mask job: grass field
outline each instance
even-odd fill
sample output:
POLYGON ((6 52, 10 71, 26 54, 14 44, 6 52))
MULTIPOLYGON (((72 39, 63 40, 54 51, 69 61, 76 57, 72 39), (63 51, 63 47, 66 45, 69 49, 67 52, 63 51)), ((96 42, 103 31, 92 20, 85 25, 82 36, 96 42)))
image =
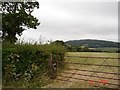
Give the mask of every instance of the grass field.
POLYGON ((71 56, 92 56, 95 57, 93 56, 98 57, 112 57, 117 58, 118 57, 118 53, 111 53, 97 52, 68 52, 67 51, 66 56, 70 55, 71 56))
MULTIPOLYGON (((102 59, 90 58, 88 59, 75 57, 73 56, 78 56, 95 57, 107 57, 118 58, 118 53, 104 53, 94 52, 96 53, 92 52, 68 52, 67 51, 66 56, 70 56, 70 58, 65 58, 66 63, 67 62, 74 63, 80 63, 80 64, 66 64, 66 68, 68 68, 84 70, 96 71, 103 72, 118 73, 118 69, 117 67, 113 67, 99 66, 82 65, 81 64, 82 63, 87 64, 95 64, 99 65, 97 64, 107 65, 118 66, 118 60, 116 59, 106 59, 108 60, 102 59)), ((113 78, 118 79, 118 76, 116 75, 101 73, 88 72, 82 71, 70 70, 64 69, 62 72, 58 73, 58 74, 57 79, 54 80, 50 85, 44 87, 53 88, 51 87, 58 88, 85 88, 85 87, 89 88, 91 87, 88 82, 85 82, 81 80, 72 79, 75 78, 80 78, 90 80, 100 81, 100 80, 104 79, 103 76, 107 78, 113 78), (80 74, 91 75, 89 76, 81 76, 76 74, 80 74), (62 79, 63 81, 56 80, 58 79, 62 79), (70 82, 64 81, 65 80, 72 81, 70 82), (97 77, 91 77, 93 76, 99 76, 97 77), (72 77, 70 78, 65 78, 67 77, 72 77)), ((117 84, 119 83, 115 80, 105 79, 109 81, 109 83, 117 84)), ((110 86, 106 86, 109 87, 117 87, 113 85, 108 85, 110 86)))
POLYGON ((117 49, 120 49, 120 48, 114 47, 104 47, 102 48, 96 48, 97 51, 102 51, 109 52, 113 52, 113 53, 119 50, 117 49))
MULTIPOLYGON (((65 59, 69 62, 80 63, 84 63, 85 59, 85 58, 72 57, 72 56, 78 56, 91 57, 105 57, 118 58, 118 53, 104 53, 94 52, 96 53, 92 52, 70 52, 66 53, 66 56, 71 56, 71 57, 72 58, 69 58, 65 59)), ((105 64, 116 66, 118 65, 118 60, 112 59, 107 59, 106 61, 104 60, 106 59, 93 58, 90 58, 86 59, 85 65, 86 63, 89 64, 102 64, 104 61, 106 62, 104 64, 102 65, 107 65, 105 64)), ((101 70, 105 69, 103 70, 107 69, 105 67, 101 67, 101 70)), ((112 68, 116 71, 118 71, 118 69, 114 68, 112 68)), ((109 70, 108 68, 107 71, 110 72, 111 70, 112 69, 109 70)), ((90 67, 82 66, 85 67, 86 69, 90 67)), ((95 66, 90 66, 93 67, 95 66)), ((77 64, 76 66, 78 66, 77 64)))
POLYGON ((99 51, 106 52, 113 53, 117 52, 120 48, 114 47, 99 47, 97 48, 89 48, 90 50, 99 51))

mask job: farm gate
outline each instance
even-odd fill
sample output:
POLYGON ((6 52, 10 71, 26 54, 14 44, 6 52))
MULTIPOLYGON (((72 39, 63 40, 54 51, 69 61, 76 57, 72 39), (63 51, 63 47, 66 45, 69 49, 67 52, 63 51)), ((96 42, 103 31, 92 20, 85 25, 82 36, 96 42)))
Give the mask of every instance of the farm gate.
POLYGON ((82 86, 83 84, 82 88, 99 87, 108 88, 120 88, 120 84, 119 83, 120 80, 119 75, 120 77, 119 69, 118 69, 120 66, 118 64, 118 60, 119 62, 120 58, 103 57, 91 57, 75 56, 65 56, 65 66, 66 64, 65 70, 62 72, 63 73, 56 76, 60 78, 57 78, 57 80, 64 81, 64 83, 69 82, 81 82, 82 86))

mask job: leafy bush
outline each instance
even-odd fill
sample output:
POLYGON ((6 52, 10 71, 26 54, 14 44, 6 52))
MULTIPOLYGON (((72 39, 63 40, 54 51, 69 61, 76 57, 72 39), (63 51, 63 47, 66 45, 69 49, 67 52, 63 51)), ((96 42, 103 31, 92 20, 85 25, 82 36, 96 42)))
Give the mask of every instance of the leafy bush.
MULTIPOLYGON (((58 67, 62 66, 64 61, 64 57, 65 51, 66 51, 64 47, 60 45, 51 44, 41 45, 30 45, 26 44, 22 45, 16 44, 3 44, 2 55, 3 55, 2 59, 2 69, 3 85, 6 86, 10 86, 12 82, 13 87, 14 86, 31 86, 31 83, 29 82, 36 80, 36 78, 37 78, 48 72, 49 68, 48 66, 48 62, 50 58, 50 54, 52 54, 53 62, 57 62, 54 60, 58 60, 59 63, 58 67), (16 82, 20 82, 22 80, 21 84, 16 84, 16 82), (29 83, 26 85, 24 84, 29 83), (25 83, 23 83, 24 80, 25 83)), ((42 86, 42 83, 41 84, 42 86)))

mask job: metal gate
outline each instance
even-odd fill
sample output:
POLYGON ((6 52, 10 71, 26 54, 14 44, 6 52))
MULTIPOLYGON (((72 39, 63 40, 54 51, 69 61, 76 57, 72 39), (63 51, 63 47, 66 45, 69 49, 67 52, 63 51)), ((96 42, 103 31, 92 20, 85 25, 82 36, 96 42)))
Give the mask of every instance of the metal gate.
POLYGON ((118 69, 120 66, 118 64, 118 60, 119 62, 120 58, 103 57, 90 57, 74 56, 66 56, 65 59, 66 59, 65 64, 66 66, 64 71, 59 75, 56 75, 60 78, 57 78, 57 80, 64 81, 64 83, 69 82, 77 82, 82 84, 82 88, 101 87, 106 88, 120 88, 120 83, 119 85, 120 78, 119 80, 120 72, 119 74, 118 69))

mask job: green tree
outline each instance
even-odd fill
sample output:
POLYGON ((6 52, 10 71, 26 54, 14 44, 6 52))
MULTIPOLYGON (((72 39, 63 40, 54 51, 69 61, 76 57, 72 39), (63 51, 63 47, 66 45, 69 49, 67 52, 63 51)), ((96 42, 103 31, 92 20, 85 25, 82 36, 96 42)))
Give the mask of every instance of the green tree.
POLYGON ((66 45, 63 41, 57 40, 51 43, 52 44, 58 44, 63 46, 67 46, 66 45))
POLYGON ((17 39, 16 35, 17 35, 21 36, 23 31, 27 29, 32 28, 36 29, 37 27, 40 23, 39 24, 38 19, 31 14, 34 10, 36 7, 38 10, 39 6, 39 3, 37 1, 31 2, 27 2, 23 1, 25 2, 2 2, 2 37, 3 41, 9 41, 10 43, 14 43, 17 39))
POLYGON ((89 47, 86 45, 84 45, 80 47, 80 50, 85 52, 88 51, 89 51, 89 47))

